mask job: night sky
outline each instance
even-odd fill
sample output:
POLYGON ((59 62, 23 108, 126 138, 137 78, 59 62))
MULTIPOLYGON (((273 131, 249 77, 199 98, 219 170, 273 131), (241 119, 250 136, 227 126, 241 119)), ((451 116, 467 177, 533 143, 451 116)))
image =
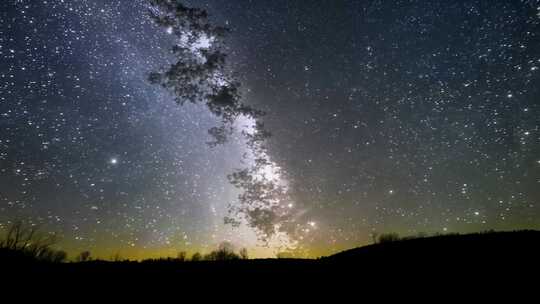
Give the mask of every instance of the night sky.
POLYGON ((252 129, 253 119, 240 117, 235 123, 240 131, 225 144, 213 147, 206 144, 211 140, 208 130, 220 122, 203 104, 176 105, 172 92, 148 82, 148 74, 172 62, 170 50, 176 37, 151 21, 145 0, 3 0, 0 4, 0 229, 21 218, 61 235, 60 246, 72 255, 85 249, 104 259, 116 254, 131 258, 174 256, 179 250, 207 252, 224 240, 238 247, 247 247, 251 256, 264 257, 289 249, 310 258, 370 243, 374 234, 392 232, 407 235, 495 230, 540 229, 540 0, 345 1, 237 0, 182 1, 185 5, 207 9, 213 23, 231 28, 227 40, 228 68, 240 82, 243 102, 267 113, 260 120, 272 134, 265 144, 272 169, 271 175, 287 187, 288 223, 296 228, 274 235, 267 244, 259 239, 256 229, 245 224, 236 228, 223 222, 240 191, 226 177, 236 169, 248 165, 243 155, 250 152, 241 131, 252 129))

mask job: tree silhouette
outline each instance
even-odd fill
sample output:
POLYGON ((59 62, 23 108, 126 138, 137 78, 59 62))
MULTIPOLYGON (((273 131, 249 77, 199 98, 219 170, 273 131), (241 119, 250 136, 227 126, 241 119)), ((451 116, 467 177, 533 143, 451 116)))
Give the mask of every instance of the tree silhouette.
POLYGON ((184 262, 186 259, 187 253, 185 251, 181 251, 179 252, 178 252, 177 256, 177 260, 181 262, 184 262))
POLYGON ((399 234, 395 233, 388 233, 384 234, 381 234, 378 239, 378 243, 386 243, 395 242, 400 240, 400 238, 399 234))
POLYGON ((8 229, 6 236, 4 240, 0 242, 0 247, 7 249, 14 250, 21 250, 26 249, 28 245, 32 242, 37 230, 37 227, 32 225, 26 226, 22 220, 15 220, 8 229))
POLYGON ((276 226, 286 230, 288 215, 284 214, 284 209, 274 203, 282 199, 288 192, 274 180, 253 178, 268 164, 266 149, 263 143, 270 135, 260 120, 264 113, 243 103, 239 90, 240 84, 226 69, 227 52, 224 40, 229 29, 210 23, 206 10, 186 7, 178 1, 168 0, 149 0, 150 5, 149 12, 154 22, 175 38, 175 44, 170 48, 175 60, 172 64, 150 74, 149 81, 169 90, 174 94, 176 102, 181 105, 187 102, 205 104, 211 113, 222 120, 222 125, 207 130, 213 139, 208 145, 213 146, 225 143, 234 131, 234 121, 240 116, 252 119, 255 123, 255 132, 242 131, 255 160, 255 164, 250 165, 248 169, 241 169, 229 176, 229 181, 243 192, 238 198, 239 207, 231 207, 224 223, 236 226, 245 219, 247 224, 256 230, 260 239, 266 241, 276 233, 276 226))
POLYGON ((374 231, 374 232, 371 233, 372 240, 373 244, 376 244, 378 241, 378 233, 374 231))
POLYGON ((260 174, 266 164, 266 159, 258 159, 253 167, 236 171, 228 176, 230 182, 241 191, 238 197, 238 205, 229 207, 229 215, 225 220, 226 223, 238 226, 242 222, 238 219, 244 219, 250 227, 254 228, 258 233, 258 237, 263 241, 267 241, 278 232, 277 226, 281 231, 288 232, 288 226, 284 224, 290 219, 290 210, 283 207, 283 202, 291 202, 286 186, 280 184, 278 180, 273 179, 260 174))
POLYGON ((198 252, 197 252, 193 254, 191 258, 191 261, 196 262, 201 261, 202 259, 202 255, 198 252))
POLYGON ((120 253, 118 253, 114 254, 111 258, 111 260, 115 262, 119 262, 123 260, 122 255, 121 257, 120 253))
POLYGON ((4 239, 0 241, 0 248, 6 250, 18 252, 25 256, 42 261, 53 262, 61 262, 65 260, 68 255, 62 251, 57 251, 51 248, 57 241, 56 235, 51 233, 40 233, 38 225, 27 224, 21 220, 16 220, 8 227, 6 235, 4 239))
POLYGON ((66 252, 62 250, 57 250, 59 251, 55 251, 54 255, 53 253, 52 259, 51 261, 55 263, 61 263, 66 261, 67 259, 67 254, 66 252))
POLYGON ((91 255, 90 251, 83 251, 77 256, 76 261, 79 262, 86 262, 90 260, 91 256, 91 255))
POLYGON ((249 259, 249 257, 248 252, 246 248, 242 248, 239 252, 239 255, 241 259, 245 260, 249 259))
POLYGON ((240 256, 234 252, 234 246, 229 242, 224 242, 220 243, 217 249, 213 251, 206 255, 204 259, 210 261, 221 261, 236 260, 240 259, 240 256))
POLYGON ((177 1, 165 0, 149 0, 150 6, 150 15, 154 22, 176 38, 176 44, 170 48, 176 62, 158 71, 153 72, 148 76, 151 83, 159 85, 173 92, 177 103, 182 105, 186 102, 205 104, 209 110, 223 122, 222 126, 209 129, 209 133, 215 140, 209 144, 214 145, 224 143, 232 132, 235 119, 241 115, 254 118, 263 115, 262 111, 256 110, 242 103, 239 91, 239 83, 226 71, 226 53, 224 45, 224 38, 229 29, 211 24, 208 18, 208 14, 205 10, 187 7, 177 1))

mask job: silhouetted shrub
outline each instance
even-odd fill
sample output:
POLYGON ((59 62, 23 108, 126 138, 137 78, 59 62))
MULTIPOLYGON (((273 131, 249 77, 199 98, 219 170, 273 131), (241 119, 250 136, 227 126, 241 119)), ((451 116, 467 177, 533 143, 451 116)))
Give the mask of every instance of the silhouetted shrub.
POLYGON ((111 257, 111 261, 118 262, 125 261, 119 253, 117 253, 111 257))
POLYGON ((68 256, 66 252, 62 250, 58 250, 57 252, 56 250, 52 256, 52 258, 51 262, 57 263, 61 263, 66 261, 68 256))
POLYGON ((279 252, 276 254, 276 258, 279 259, 285 259, 292 258, 292 254, 288 252, 279 252))
POLYGON ((90 261, 91 257, 91 255, 90 251, 83 251, 76 257, 76 261, 79 262, 85 262, 90 261))
POLYGON ((387 233, 385 234, 381 234, 378 239, 378 243, 384 243, 395 242, 400 240, 399 234, 395 233, 387 233))
POLYGON ((248 252, 246 248, 242 248, 239 252, 239 255, 241 259, 245 260, 249 259, 249 257, 248 252))
POLYGON ((177 260, 181 262, 184 262, 186 259, 187 253, 184 251, 180 251, 177 256, 177 260))
POLYGON ((191 260, 191 261, 196 262, 201 261, 202 259, 202 255, 198 252, 197 252, 193 254, 191 260))
POLYGON ((236 260, 240 259, 240 256, 234 252, 234 248, 232 244, 228 242, 224 242, 219 245, 218 249, 211 252, 209 254, 205 255, 204 260, 211 261, 219 261, 236 260))

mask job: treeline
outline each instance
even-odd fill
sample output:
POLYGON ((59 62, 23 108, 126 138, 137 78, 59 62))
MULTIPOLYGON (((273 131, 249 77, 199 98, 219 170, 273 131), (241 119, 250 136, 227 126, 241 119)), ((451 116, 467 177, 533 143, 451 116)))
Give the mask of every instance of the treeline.
MULTIPOLYGON (((431 237, 452 236, 459 236, 459 233, 441 233, 439 232, 432 234, 425 233, 423 232, 418 233, 418 234, 410 236, 401 236, 397 233, 381 233, 383 234, 372 233, 373 244, 380 244, 411 240, 427 238, 431 237)), ((474 234, 493 234, 498 233, 494 230, 489 230, 476 233, 474 234)))
POLYGON ((245 247, 236 252, 233 245, 228 242, 222 242, 216 249, 207 254, 203 254, 196 252, 189 257, 185 251, 179 252, 176 258, 171 258, 149 259, 142 262, 164 261, 189 262, 212 261, 222 261, 241 260, 245 260, 249 259, 248 251, 245 247))
MULTIPOLYGON (((171 257, 164 258, 148 259, 143 260, 142 262, 160 262, 164 261, 171 262, 190 262, 213 261, 247 260, 249 257, 247 249, 243 248, 236 252, 233 245, 228 242, 222 242, 216 249, 207 254, 202 254, 199 252, 195 252, 190 256, 184 251, 180 251, 175 258, 171 257)), ((96 259, 92 258, 90 251, 82 251, 75 259, 76 262, 104 261, 106 260, 96 259)), ((124 259, 118 254, 117 254, 107 260, 114 262, 132 262, 128 259, 124 259)))
MULTIPOLYGON (((28 260, 44 262, 59 263, 68 261, 68 256, 66 252, 62 250, 58 250, 53 248, 58 239, 55 233, 42 233, 39 226, 26 223, 21 220, 13 221, 7 229, 4 238, 0 240, 0 259, 9 260, 28 260)), ((164 260, 180 262, 215 261, 244 260, 249 259, 248 251, 245 247, 236 252, 233 245, 228 242, 222 242, 216 249, 207 254, 203 254, 196 252, 189 257, 185 251, 179 252, 176 258, 171 258, 149 259, 145 261, 160 261, 164 260)), ((74 257, 73 261, 78 262, 85 262, 95 261, 100 260, 93 258, 90 251, 83 251, 74 257)), ((125 262, 129 259, 124 259, 117 253, 108 260, 118 262, 125 262)))
MULTIPOLYGON (((6 230, 4 238, 0 238, 0 262, 8 262, 12 261, 27 262, 35 261, 53 263, 62 263, 68 261, 68 256, 65 251, 52 248, 57 242, 57 236, 52 233, 42 233, 39 226, 26 223, 22 221, 14 221, 6 230)), ((162 262, 190 262, 247 260, 249 256, 246 247, 236 251, 233 245, 228 242, 223 242, 214 250, 206 254, 195 252, 190 256, 184 251, 180 251, 176 257, 149 259, 142 261, 143 263, 162 262)), ((468 234, 462 237, 457 233, 450 233, 446 234, 438 233, 430 235, 422 233, 412 236, 401 237, 398 233, 372 233, 373 245, 383 245, 391 243, 406 243, 410 240, 429 239, 429 244, 434 244, 432 240, 443 238, 448 243, 453 236, 459 239, 491 235, 509 243, 501 238, 506 234, 491 230, 474 234, 468 234)), ((117 254, 106 260, 93 258, 90 251, 82 251, 71 260, 78 263, 93 262, 133 262, 123 258, 117 254)), ((282 252, 277 254, 277 259, 294 259, 294 254, 289 252, 282 252)), ((525 232, 514 232, 514 238, 525 237, 525 232)), ((364 248, 373 248, 381 246, 365 246, 364 248)), ((340 252, 335 256, 341 256, 340 252)))

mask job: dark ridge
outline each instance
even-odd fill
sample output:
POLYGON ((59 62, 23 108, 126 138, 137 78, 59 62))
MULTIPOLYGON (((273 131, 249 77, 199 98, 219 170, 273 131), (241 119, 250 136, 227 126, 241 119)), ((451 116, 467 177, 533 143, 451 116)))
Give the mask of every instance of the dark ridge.
POLYGON ((409 238, 375 244, 344 251, 322 259, 331 262, 339 262, 370 263, 374 259, 379 260, 383 259, 392 263, 407 262, 406 259, 418 260, 423 259, 433 260, 440 258, 448 258, 465 261, 479 259, 499 258, 504 260, 510 257, 531 257, 535 255, 540 257, 538 249, 540 245, 540 231, 530 230, 507 232, 488 232, 468 234, 450 234, 427 237, 409 238))
POLYGON ((349 250, 327 257, 316 259, 265 259, 214 261, 180 261, 176 259, 162 259, 141 261, 103 261, 97 260, 74 263, 59 263, 33 260, 22 254, 8 250, 0 250, 0 267, 3 276, 20 279, 35 277, 50 279, 55 277, 67 284, 71 282, 99 284, 138 284, 142 282, 153 284, 185 283, 207 281, 228 285, 240 284, 251 285, 266 283, 285 282, 299 284, 310 282, 316 284, 333 284, 334 280, 346 281, 350 284, 381 282, 388 280, 395 282, 406 282, 417 276, 430 280, 434 278, 448 278, 458 275, 460 281, 470 282, 514 278, 523 280, 529 275, 536 275, 540 269, 540 231, 527 230, 511 232, 491 232, 461 235, 456 234, 394 240, 349 250))

